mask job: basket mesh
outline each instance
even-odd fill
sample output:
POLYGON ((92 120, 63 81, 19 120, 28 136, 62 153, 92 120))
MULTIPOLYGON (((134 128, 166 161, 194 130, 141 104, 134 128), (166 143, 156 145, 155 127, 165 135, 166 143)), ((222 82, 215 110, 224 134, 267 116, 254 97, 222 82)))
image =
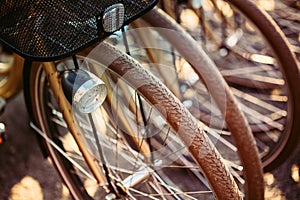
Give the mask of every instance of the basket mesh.
POLYGON ((21 54, 25 56, 37 59, 50 59, 65 56, 105 37, 108 36, 108 33, 100 32, 98 27, 96 18, 110 6, 117 3, 122 3, 125 8, 125 23, 128 23, 155 5, 156 0, 6 0, 0 4, 0 39, 21 54))

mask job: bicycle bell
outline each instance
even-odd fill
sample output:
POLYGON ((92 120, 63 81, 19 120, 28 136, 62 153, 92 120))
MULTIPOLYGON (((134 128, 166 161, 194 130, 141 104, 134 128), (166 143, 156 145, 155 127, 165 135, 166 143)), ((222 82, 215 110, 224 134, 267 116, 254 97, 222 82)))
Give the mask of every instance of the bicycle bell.
POLYGON ((77 108, 80 112, 85 113, 90 113, 94 111, 101 106, 107 95, 107 89, 104 82, 99 78, 93 74, 85 70, 79 69, 72 69, 64 71, 61 77, 61 81, 63 90, 66 97, 69 102, 77 108))

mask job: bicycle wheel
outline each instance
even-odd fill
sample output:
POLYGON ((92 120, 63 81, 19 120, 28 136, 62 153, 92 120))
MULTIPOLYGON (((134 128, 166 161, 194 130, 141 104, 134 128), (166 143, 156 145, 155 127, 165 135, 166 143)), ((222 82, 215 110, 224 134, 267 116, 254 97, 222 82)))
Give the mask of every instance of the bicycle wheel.
POLYGON ((117 34, 110 40, 115 44, 120 44, 121 49, 128 44, 125 50, 141 62, 143 66, 160 78, 183 103, 198 120, 202 116, 206 117, 202 111, 203 108, 210 109, 212 108, 208 103, 215 101, 213 111, 221 120, 208 116, 208 121, 216 123, 223 128, 225 121, 231 132, 225 131, 218 129, 205 127, 218 150, 226 160, 226 162, 231 169, 241 189, 245 194, 246 198, 255 199, 263 198, 263 180, 262 171, 255 142, 246 120, 236 103, 229 88, 223 79, 218 70, 203 51, 187 33, 176 23, 159 10, 152 10, 150 13, 144 16, 144 20, 155 27, 137 28, 142 26, 136 22, 125 31, 117 34), (208 93, 206 87, 212 96, 207 96, 208 93), (192 64, 193 68, 189 65, 192 64))
MULTIPOLYGON (((177 15, 177 19, 203 47, 216 64, 238 100, 243 111, 244 111, 256 140, 260 153, 264 169, 269 171, 282 164, 295 147, 299 141, 299 135, 300 128, 299 124, 300 106, 298 103, 300 98, 300 90, 297 89, 300 83, 299 68, 298 64, 284 35, 280 29, 268 14, 259 8, 251 1, 225 0, 209 0, 202 3, 201 8, 193 8, 185 1, 175 1, 176 6, 173 9, 177 15)), ((209 114, 209 109, 205 111, 209 114)))
POLYGON ((54 96, 59 85, 54 88, 50 78, 50 86, 46 76, 44 70, 54 69, 47 75, 57 77, 56 73, 69 68, 74 68, 72 59, 67 59, 53 63, 34 64, 26 73, 28 88, 32 108, 38 132, 45 136, 46 146, 53 161, 63 179, 75 199, 187 199, 210 198, 216 197, 222 199, 237 199, 241 198, 233 178, 215 149, 197 123, 188 112, 158 80, 150 75, 129 57, 125 55, 108 45, 102 44, 96 48, 97 53, 77 57, 80 68, 90 71, 100 77, 106 84, 108 95, 102 106, 88 116, 73 110, 73 117, 68 116, 65 112, 71 113, 70 108, 61 105, 66 101, 62 95, 57 102, 54 96), (78 124, 74 133, 72 122, 78 124), (100 167, 99 174, 92 173, 100 167), (103 58, 101 64, 95 58, 103 58), (85 155, 89 155, 92 159, 88 160, 85 155))

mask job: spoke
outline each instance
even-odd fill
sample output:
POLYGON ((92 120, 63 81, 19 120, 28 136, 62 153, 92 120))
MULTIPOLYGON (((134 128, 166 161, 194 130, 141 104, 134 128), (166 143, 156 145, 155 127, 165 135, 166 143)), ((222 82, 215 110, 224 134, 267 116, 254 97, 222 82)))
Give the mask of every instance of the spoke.
POLYGON ((185 169, 194 169, 199 170, 201 169, 197 166, 191 165, 183 165, 185 166, 177 165, 160 165, 160 167, 165 168, 170 168, 185 169))
MULTIPOLYGON (((117 152, 119 157, 117 158, 119 159, 123 158, 123 159, 132 164, 143 166, 144 164, 143 160, 142 159, 143 157, 137 152, 133 150, 126 145, 117 141, 116 139, 106 136, 108 135, 102 134, 102 137, 101 144, 104 152, 106 148, 108 151, 112 150, 113 152, 117 152), (113 146, 117 148, 116 149, 112 149, 113 146)), ((106 160, 107 163, 105 164, 109 164, 109 168, 110 168, 117 171, 126 173, 130 174, 134 173, 134 171, 123 168, 118 167, 118 165, 110 163, 109 160, 106 160)), ((95 142, 95 141, 94 137, 90 136, 87 137, 93 142, 95 142)), ((99 135, 99 134, 100 133, 96 134, 99 135)))
MULTIPOLYGON (((241 104, 241 107, 243 111, 247 114, 253 119, 257 122, 264 122, 272 127, 282 131, 284 128, 283 124, 281 124, 275 121, 270 117, 269 117, 266 115, 262 114, 255 110, 243 104, 241 104)), ((268 131, 269 129, 266 125, 262 124, 261 125, 257 125, 263 130, 268 131)))
POLYGON ((61 119, 59 119, 52 117, 51 118, 52 122, 53 122, 58 125, 64 128, 67 128, 67 126, 65 122, 60 120, 61 119))
POLYGON ((227 69, 223 69, 221 70, 221 74, 224 76, 234 76, 248 74, 257 72, 270 71, 274 70, 274 67, 272 67, 268 65, 251 66, 247 67, 243 65, 243 67, 239 68, 227 69))
MULTIPOLYGON (((153 190, 156 191, 157 194, 155 195, 160 197, 160 199, 165 200, 166 200, 165 196, 168 195, 170 195, 162 192, 160 187, 159 186, 157 187, 154 183, 150 182, 148 182, 148 183, 153 190)), ((158 182, 156 180, 153 181, 158 182)))
POLYGON ((238 28, 239 29, 234 30, 236 31, 234 32, 229 36, 225 39, 225 44, 227 48, 231 48, 235 46, 237 46, 235 45, 239 42, 243 35, 243 30, 238 28))
POLYGON ((231 88, 233 92, 237 97, 245 99, 245 100, 254 104, 260 107, 270 111, 272 112, 272 120, 275 120, 281 117, 286 117, 287 115, 287 111, 281 109, 271 104, 265 102, 254 96, 239 90, 235 89, 236 88, 231 88))
MULTIPOLYGON (((258 146, 259 152, 261 156, 262 157, 266 155, 267 155, 267 154, 270 150, 270 146, 266 145, 264 142, 259 139, 259 137, 255 137, 257 146, 258 146)), ((268 136, 268 133, 267 134, 268 136)))
MULTIPOLYGON (((162 184, 162 186, 166 188, 170 193, 163 193, 162 195, 166 196, 177 195, 182 195, 189 198, 189 199, 196 200, 198 200, 197 199, 189 195, 201 194, 205 194, 212 193, 212 191, 187 191, 185 192, 178 189, 168 184, 163 180, 160 177, 157 173, 154 173, 155 178, 162 184)), ((175 199, 183 199, 178 196, 176 196, 177 198, 175 199)), ((160 194, 155 194, 158 195, 160 194)), ((169 179, 168 181, 170 181, 169 179)))
POLYGON ((233 167, 230 165, 234 165, 234 168, 237 167, 239 167, 237 168, 236 169, 240 168, 238 169, 240 170, 241 169, 242 172, 243 168, 242 166, 238 166, 231 162, 228 162, 224 161, 228 164, 229 168, 229 169, 235 179, 236 179, 243 185, 245 184, 245 180, 241 177, 241 174, 240 176, 238 172, 237 174, 237 171, 233 169, 233 167))
POLYGON ((235 46, 234 48, 230 47, 228 47, 229 50, 242 57, 250 61, 252 61, 258 63, 272 65, 276 64, 276 59, 273 58, 273 57, 266 55, 259 54, 255 53, 251 53, 247 51, 243 51, 242 49, 235 46))
MULTIPOLYGON (((239 78, 247 79, 252 82, 256 82, 254 81, 260 82, 264 84, 274 85, 274 86, 278 88, 283 86, 285 83, 283 79, 282 78, 278 78, 268 77, 266 75, 250 74, 244 74, 239 78)), ((258 87, 259 89, 259 86, 258 87)))
POLYGON ((237 147, 236 147, 219 134, 219 133, 211 128, 208 127, 201 122, 199 122, 202 128, 203 126, 206 133, 207 133, 211 136, 215 138, 216 139, 212 139, 212 142, 217 141, 215 142, 220 142, 226 146, 227 147, 234 152, 237 152, 237 147))
POLYGON ((106 179, 107 181, 111 192, 115 193, 115 190, 113 186, 112 185, 111 179, 108 167, 107 167, 105 158, 103 152, 102 145, 101 147, 100 143, 96 129, 94 122, 94 120, 92 114, 88 114, 88 116, 90 123, 92 127, 93 134, 95 139, 98 151, 100 158, 101 164, 102 162, 102 167, 105 173, 106 179))
POLYGON ((208 188, 209 188, 209 186, 205 178, 201 175, 199 167, 195 167, 195 163, 192 162, 188 160, 189 159, 184 156, 184 153, 179 153, 180 151, 185 150, 186 150, 186 147, 184 146, 180 148, 178 148, 178 147, 174 149, 174 144, 173 146, 171 142, 170 147, 170 151, 165 153, 159 160, 170 159, 174 160, 174 162, 178 162, 180 165, 177 167, 174 165, 164 166, 166 165, 160 165, 159 161, 158 163, 157 163, 159 167, 163 167, 177 168, 189 168, 186 166, 191 166, 193 167, 189 167, 190 171, 208 188), (180 167, 183 166, 185 167, 180 167))
POLYGON ((126 188, 128 189, 135 186, 139 183, 148 178, 153 171, 154 170, 149 167, 144 167, 139 169, 133 174, 132 174, 126 178, 126 179, 122 181, 122 185, 126 188))
POLYGON ((288 99, 289 98, 285 95, 277 94, 271 94, 257 93, 247 92, 247 94, 248 94, 255 97, 261 99, 259 100, 270 101, 283 103, 287 103, 288 99))
POLYGON ((63 116, 61 112, 57 111, 55 107, 50 103, 48 103, 48 106, 52 111, 53 116, 51 118, 52 121, 58 125, 60 125, 62 127, 67 128, 67 126, 63 119, 63 116))
MULTIPOLYGON (((166 180, 164 180, 156 173, 154 173, 155 178, 153 179, 156 180, 161 184, 162 184, 163 187, 169 192, 170 192, 170 194, 178 200, 182 199, 177 195, 177 194, 173 192, 173 189, 176 189, 168 185, 165 181, 166 180)), ((166 181, 167 179, 169 182, 173 182, 170 180, 169 181, 167 177, 166 181)), ((161 191, 160 192, 161 194, 161 191)))
POLYGON ((66 152, 66 154, 70 157, 72 157, 75 161, 75 159, 80 161, 84 161, 84 160, 80 152, 77 152, 77 154, 72 152, 66 152))
POLYGON ((147 197, 154 200, 161 200, 155 197, 153 196, 155 195, 148 194, 140 191, 133 188, 129 188, 129 190, 138 194, 142 196, 147 197))
MULTIPOLYGON (((135 162, 137 159, 142 160, 143 157, 137 152, 133 150, 125 144, 121 143, 117 140, 107 136, 108 135, 103 134, 102 137, 102 145, 108 149, 111 149, 113 143, 117 148, 116 149, 122 150, 117 152, 123 157, 126 158, 127 161, 135 162)), ((93 142, 95 142, 95 139, 91 136, 87 136, 87 138, 93 142)), ((141 163, 143 162, 141 161, 140 161, 141 163)))
POLYGON ((235 169, 241 172, 243 171, 243 166, 242 166, 239 164, 237 164, 227 159, 224 159, 225 163, 230 167, 235 169))
POLYGON ((137 190, 133 188, 129 188, 129 190, 141 195, 142 196, 149 197, 150 199, 159 200, 159 199, 155 197, 160 197, 161 195, 166 196, 171 196, 175 194, 180 195, 184 195, 182 196, 188 197, 193 200, 197 200, 198 199, 191 196, 189 195, 199 195, 208 194, 212 194, 212 191, 196 191, 184 192, 180 191, 174 187, 168 186, 169 187, 173 190, 174 190, 175 193, 170 193, 154 194, 147 194, 138 190, 137 190))
POLYGON ((30 126, 39 134, 51 145, 60 153, 76 167, 85 175, 96 183, 97 183, 97 180, 90 174, 84 169, 75 161, 71 158, 58 146, 43 132, 36 126, 31 122, 30 121, 30 126))

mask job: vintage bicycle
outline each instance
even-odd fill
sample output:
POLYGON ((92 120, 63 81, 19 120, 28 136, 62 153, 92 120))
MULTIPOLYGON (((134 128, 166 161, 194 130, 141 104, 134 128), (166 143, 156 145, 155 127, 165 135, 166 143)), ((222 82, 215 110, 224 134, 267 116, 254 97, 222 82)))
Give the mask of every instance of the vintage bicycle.
MULTIPOLYGON (((0 36, 4 46, 25 58, 23 72, 23 88, 27 106, 32 119, 31 127, 43 138, 41 145, 45 153, 51 157, 59 173, 75 199, 105 198, 112 199, 195 199, 208 196, 223 199, 243 198, 234 179, 239 181, 246 198, 263 198, 263 188, 262 173, 255 143, 243 115, 233 102, 233 112, 238 118, 240 129, 232 131, 244 169, 239 169, 243 174, 236 173, 232 176, 234 166, 225 162, 198 122, 171 92, 156 78, 130 56, 104 42, 97 43, 148 11, 145 20, 157 17, 163 21, 155 27, 161 27, 169 21, 169 29, 179 34, 175 38, 181 42, 173 41, 173 46, 181 52, 180 47, 187 45, 195 48, 192 55, 184 55, 187 59, 200 57, 207 68, 213 69, 214 76, 222 88, 228 88, 211 61, 182 28, 160 11, 153 9, 156 1, 80 1, 76 2, 62 1, 49 2, 45 1, 8 1, 0 6, 1 14, 1 27, 0 36), (239 146, 248 145, 248 151, 240 153, 239 146), (238 131, 243 132, 243 138, 238 138, 238 131), (181 182, 182 176, 173 175, 182 173, 185 181, 181 182)), ((14 75, 22 71, 18 62, 23 59, 13 54, 13 62, 8 62, 8 70, 14 75)), ((226 94, 230 96, 230 91, 226 89, 226 94)), ((235 123, 229 123, 234 127, 235 123)))

